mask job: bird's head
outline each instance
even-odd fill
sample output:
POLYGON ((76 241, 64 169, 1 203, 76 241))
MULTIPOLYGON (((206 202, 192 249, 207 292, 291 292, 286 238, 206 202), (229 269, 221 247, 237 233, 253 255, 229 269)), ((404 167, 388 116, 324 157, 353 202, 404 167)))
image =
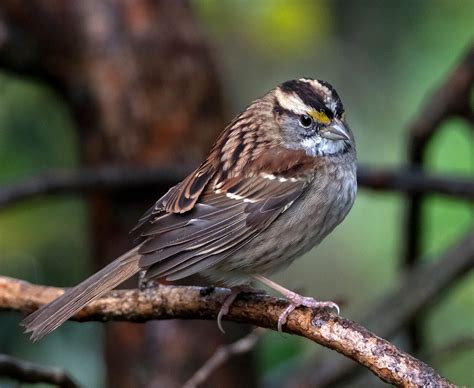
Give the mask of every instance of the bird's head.
POLYGON ((354 137, 345 122, 343 105, 335 89, 328 82, 306 78, 284 82, 271 92, 269 97, 273 99, 273 111, 275 119, 278 123, 283 146, 291 149, 304 150, 309 156, 325 156, 343 154, 354 148, 354 137))

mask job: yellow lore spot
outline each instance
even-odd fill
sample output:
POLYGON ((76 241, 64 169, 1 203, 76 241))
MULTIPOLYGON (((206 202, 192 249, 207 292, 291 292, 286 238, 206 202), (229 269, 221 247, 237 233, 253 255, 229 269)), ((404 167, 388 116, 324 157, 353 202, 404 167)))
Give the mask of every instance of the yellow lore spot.
POLYGON ((330 123, 330 120, 327 115, 323 112, 315 110, 312 110, 308 112, 308 113, 315 121, 326 125, 330 123))

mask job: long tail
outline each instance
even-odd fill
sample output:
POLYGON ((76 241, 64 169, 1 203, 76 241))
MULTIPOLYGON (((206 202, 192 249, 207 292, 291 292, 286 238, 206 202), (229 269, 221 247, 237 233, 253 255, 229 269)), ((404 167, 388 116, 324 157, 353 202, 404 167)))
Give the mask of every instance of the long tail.
POLYGON ((25 318, 21 324, 25 329, 25 333, 31 333, 31 340, 37 341, 57 328, 86 305, 90 302, 98 298, 107 292, 139 272, 140 268, 138 262, 140 256, 136 247, 118 258, 108 265, 75 287, 68 290, 61 296, 47 304, 25 318))

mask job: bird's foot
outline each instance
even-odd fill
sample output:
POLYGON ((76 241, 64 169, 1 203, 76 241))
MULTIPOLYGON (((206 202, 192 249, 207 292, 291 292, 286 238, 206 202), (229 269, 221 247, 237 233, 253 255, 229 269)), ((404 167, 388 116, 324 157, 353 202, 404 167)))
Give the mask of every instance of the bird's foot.
POLYGON ((280 315, 278 321, 277 327, 279 332, 282 332, 282 328, 284 324, 286 324, 289 315, 297 308, 302 306, 314 309, 328 308, 336 310, 339 315, 340 311, 339 306, 335 302, 329 301, 318 301, 313 298, 300 295, 292 291, 287 290, 289 291, 283 294, 289 302, 288 307, 280 315))
POLYGON ((222 324, 222 317, 228 314, 230 308, 237 296, 241 293, 246 293, 261 294, 266 292, 264 290, 256 289, 250 286, 246 285, 243 285, 230 288, 230 294, 226 296, 226 297, 218 314, 217 319, 217 324, 220 331, 225 334, 222 324))
POLYGON ((340 311, 339 306, 335 302, 329 301, 318 301, 310 297, 306 297, 298 294, 288 289, 261 275, 253 275, 254 278, 259 281, 271 288, 282 294, 289 302, 288 306, 279 317, 277 327, 279 332, 282 332, 282 327, 287 321, 289 315, 298 307, 302 306, 310 308, 331 308, 336 310, 339 315, 340 311))

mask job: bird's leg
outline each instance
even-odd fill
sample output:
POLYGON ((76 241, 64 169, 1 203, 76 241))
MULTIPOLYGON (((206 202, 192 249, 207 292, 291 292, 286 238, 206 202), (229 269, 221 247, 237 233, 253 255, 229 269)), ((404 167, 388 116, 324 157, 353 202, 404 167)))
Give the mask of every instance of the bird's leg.
POLYGON ((302 306, 310 308, 332 308, 336 310, 339 315, 340 310, 339 307, 336 303, 329 301, 318 301, 310 297, 306 297, 289 290, 267 278, 260 275, 252 275, 255 279, 282 294, 289 302, 288 306, 279 317, 278 322, 278 331, 282 333, 282 327, 287 321, 289 314, 294 311, 297 307, 302 306))
POLYGON ((256 289, 248 285, 239 285, 241 286, 230 287, 230 294, 226 297, 218 314, 217 319, 217 324, 221 332, 225 334, 222 324, 222 317, 228 314, 230 308, 237 296, 241 293, 251 293, 258 294, 265 293, 265 290, 256 289))

